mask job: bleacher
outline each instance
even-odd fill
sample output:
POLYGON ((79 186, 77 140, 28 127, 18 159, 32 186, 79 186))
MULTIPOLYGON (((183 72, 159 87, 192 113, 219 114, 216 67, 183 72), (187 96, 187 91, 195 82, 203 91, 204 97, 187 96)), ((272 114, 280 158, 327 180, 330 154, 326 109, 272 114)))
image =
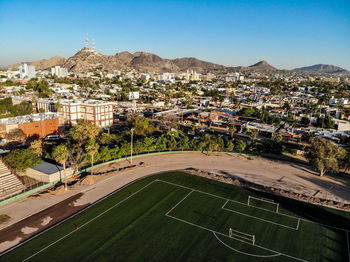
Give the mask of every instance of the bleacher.
POLYGON ((21 192, 24 188, 24 186, 20 179, 14 174, 11 171, 3 162, 1 158, 0 160, 0 200, 21 192))

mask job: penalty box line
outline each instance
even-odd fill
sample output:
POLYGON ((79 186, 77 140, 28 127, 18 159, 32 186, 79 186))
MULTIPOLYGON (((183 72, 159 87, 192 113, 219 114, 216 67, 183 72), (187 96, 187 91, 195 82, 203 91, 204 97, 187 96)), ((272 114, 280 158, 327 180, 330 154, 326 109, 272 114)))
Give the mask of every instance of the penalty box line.
MULTIPOLYGON (((254 216, 237 211, 227 208, 226 207, 227 203, 231 200, 228 199, 227 200, 221 208, 224 210, 238 214, 249 217, 255 219, 256 219, 269 223, 280 226, 290 229, 294 230, 298 230, 299 228, 300 218, 297 219, 297 223, 296 227, 292 227, 275 222, 268 220, 264 219, 254 216)), ((275 214, 280 214, 278 213, 277 213, 275 214)))
MULTIPOLYGON (((235 200, 229 199, 216 195, 199 190, 188 187, 178 184, 166 181, 160 179, 156 179, 153 181, 158 181, 176 186, 181 187, 186 189, 191 190, 208 195, 225 200, 227 200, 240 204, 247 206, 249 206, 247 204, 235 200)), ((312 221, 308 219, 303 218, 289 215, 281 213, 278 213, 279 214, 283 216, 284 216, 296 219, 300 219, 300 221, 316 224, 323 227, 327 227, 335 229, 340 230, 347 232, 348 230, 350 233, 350 230, 329 225, 317 222, 312 221)), ((265 211, 270 212, 275 214, 277 213, 272 211, 268 210, 265 210, 264 208, 265 211)), ((258 208, 259 210, 259 207, 255 207, 253 208, 258 208)))
MULTIPOLYGON (((116 207, 124 202, 129 199, 136 194, 140 192, 155 182, 157 181, 153 179, 153 181, 143 187, 124 199, 118 202, 109 208, 99 214, 93 218, 89 220, 78 228, 82 228, 86 226, 90 223, 103 215, 112 209, 116 207)), ((23 262, 27 261, 37 255, 64 239, 73 233, 77 230, 73 230, 62 237, 55 241, 28 257, 21 261, 23 262)), ((111 196, 112 195, 108 195, 99 201, 98 201, 89 207, 90 208, 95 205, 99 203, 105 199, 111 196)), ((86 211, 84 208, 81 212, 86 211)), ((70 217, 66 220, 73 218, 74 217, 70 217)), ((79 211, 79 213, 75 214, 77 215, 81 213, 79 211)), ((53 228, 49 228, 48 230, 52 229, 53 228)), ((62 223, 66 221, 65 219, 62 223)), ((45 233, 46 231, 42 232, 45 233)))
MULTIPOLYGON (((184 223, 204 230, 213 233, 218 240, 227 247, 233 250, 246 255, 258 257, 272 257, 277 256, 279 255, 288 257, 296 260, 301 261, 307 262, 307 260, 302 259, 289 255, 285 254, 281 252, 270 249, 259 245, 253 244, 250 242, 245 241, 241 239, 233 237, 230 237, 229 235, 207 228, 199 225, 182 219, 176 217, 169 214, 172 210, 180 204, 191 194, 197 190, 191 189, 190 188, 191 191, 183 198, 172 208, 164 215, 166 216, 176 220, 184 223), (216 235, 220 235, 225 237, 232 238, 236 240, 247 244, 251 246, 256 247, 276 254, 271 255, 256 255, 247 253, 234 249, 221 241, 216 235)), ((164 182, 168 182, 159 180, 157 181, 164 182)), ((176 183, 175 186, 177 186, 176 183)))
MULTIPOLYGON (((297 221, 297 225, 295 228, 267 220, 253 216, 243 213, 226 208, 225 207, 225 206, 229 200, 230 201, 241 204, 247 206, 251 208, 260 208, 258 207, 251 206, 241 202, 229 199, 222 197, 209 193, 195 189, 170 182, 157 179, 155 180, 158 181, 176 186, 191 190, 191 194, 194 191, 224 200, 227 202, 222 206, 222 210, 223 209, 227 211, 236 213, 242 215, 260 220, 266 222, 280 226, 285 227, 289 229, 298 230, 300 222, 300 218, 293 216, 288 215, 274 212, 269 210, 263 209, 263 210, 286 217, 295 219, 297 221)), ((174 208, 176 207, 175 205, 174 208)))

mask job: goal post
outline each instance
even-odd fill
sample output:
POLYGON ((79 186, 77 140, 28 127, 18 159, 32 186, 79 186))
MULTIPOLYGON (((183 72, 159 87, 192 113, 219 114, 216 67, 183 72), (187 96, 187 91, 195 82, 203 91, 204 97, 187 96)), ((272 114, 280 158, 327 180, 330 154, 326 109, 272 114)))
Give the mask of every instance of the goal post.
POLYGON ((234 229, 233 228, 229 228, 229 235, 227 235, 231 238, 247 243, 247 240, 249 244, 255 245, 255 235, 248 234, 234 229))
POLYGON ((269 199, 261 198, 254 197, 249 195, 248 198, 247 205, 266 210, 278 213, 279 211, 279 203, 274 202, 274 201, 269 199))

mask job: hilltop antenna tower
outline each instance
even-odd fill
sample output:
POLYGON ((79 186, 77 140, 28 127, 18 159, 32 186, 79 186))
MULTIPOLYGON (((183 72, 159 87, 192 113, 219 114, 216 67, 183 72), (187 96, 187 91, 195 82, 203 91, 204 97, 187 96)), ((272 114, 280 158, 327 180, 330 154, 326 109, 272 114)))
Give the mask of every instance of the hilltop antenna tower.
POLYGON ((86 48, 89 48, 89 44, 88 31, 86 33, 86 48))
POLYGON ((93 37, 92 42, 93 48, 92 46, 93 51, 96 51, 95 43, 95 39, 93 37))

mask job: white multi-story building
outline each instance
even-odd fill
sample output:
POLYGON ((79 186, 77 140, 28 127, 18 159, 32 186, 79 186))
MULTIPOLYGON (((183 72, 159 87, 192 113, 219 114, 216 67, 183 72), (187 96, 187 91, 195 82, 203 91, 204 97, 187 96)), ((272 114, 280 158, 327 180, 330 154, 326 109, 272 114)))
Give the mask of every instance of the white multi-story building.
POLYGON ((52 68, 51 69, 51 73, 52 75, 56 75, 58 77, 66 77, 68 75, 68 71, 67 68, 61 68, 60 66, 56 66, 52 68))
POLYGON ((188 81, 196 81, 200 80, 200 74, 197 73, 192 70, 190 72, 188 69, 185 75, 185 80, 188 81))
POLYGON ((113 124, 113 111, 116 104, 115 102, 108 102, 96 100, 87 100, 83 101, 60 101, 60 107, 58 110, 60 116, 60 120, 61 124, 70 125, 75 125, 79 119, 80 120, 87 121, 96 125, 96 126, 104 128, 109 127, 113 124))
POLYGON ((29 79, 34 78, 36 77, 35 66, 29 65, 28 65, 24 63, 19 66, 20 78, 23 79, 29 79))

